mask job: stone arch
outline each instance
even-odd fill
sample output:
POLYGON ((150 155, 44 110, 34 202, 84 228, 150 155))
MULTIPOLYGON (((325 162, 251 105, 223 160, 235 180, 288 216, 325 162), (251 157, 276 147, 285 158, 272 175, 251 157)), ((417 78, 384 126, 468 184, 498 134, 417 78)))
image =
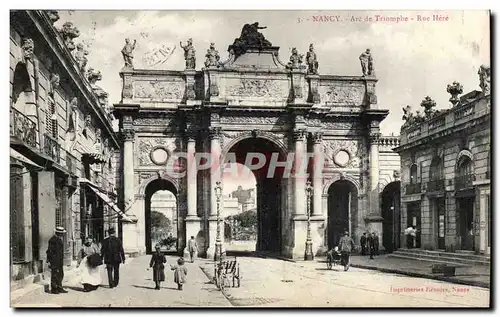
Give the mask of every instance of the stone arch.
POLYGON ((391 252, 399 248, 401 229, 400 201, 401 197, 401 184, 400 180, 395 180, 385 185, 380 193, 380 202, 381 214, 383 218, 382 225, 382 230, 383 234, 382 243, 387 252, 391 252))
POLYGON ((221 157, 221 161, 224 162, 227 154, 231 148, 239 142, 246 139, 255 138, 260 138, 265 139, 271 142, 279 148, 285 156, 289 153, 285 144, 285 143, 276 136, 270 133, 265 132, 261 131, 248 131, 240 134, 231 140, 228 144, 224 145, 224 149, 223 149, 221 157))
POLYGON ((398 179, 394 179, 394 177, 390 175, 386 175, 383 178, 379 183, 379 194, 381 194, 387 186, 388 185, 391 183, 398 181, 399 181, 398 179))
POLYGON ((361 185, 358 179, 354 178, 353 176, 347 175, 336 174, 324 184, 323 189, 323 194, 322 192, 323 197, 327 197, 330 186, 337 181, 342 180, 346 180, 352 183, 355 187, 357 191, 358 195, 361 194, 361 185))
POLYGON ((178 194, 179 192, 179 185, 178 181, 174 178, 167 174, 169 173, 159 174, 159 172, 149 177, 140 183, 139 187, 136 194, 141 196, 139 197, 145 197, 146 191, 147 186, 152 182, 157 179, 160 178, 164 179, 170 182, 175 188, 178 194))
POLYGON ((341 236, 343 236, 344 231, 348 231, 353 239, 357 242, 359 227, 358 229, 357 221, 359 210, 360 194, 358 185, 353 180, 346 177, 338 177, 333 182, 332 180, 327 188, 327 208, 326 213, 327 217, 326 226, 326 230, 327 244, 329 249, 337 245, 341 236))

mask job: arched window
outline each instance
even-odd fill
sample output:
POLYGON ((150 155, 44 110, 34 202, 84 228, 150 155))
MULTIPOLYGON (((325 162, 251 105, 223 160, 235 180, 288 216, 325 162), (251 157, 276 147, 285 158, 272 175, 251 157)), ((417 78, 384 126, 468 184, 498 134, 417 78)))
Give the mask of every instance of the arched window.
POLYGON ((444 180, 444 175, 443 162, 441 158, 439 157, 434 157, 432 161, 430 166, 429 177, 429 181, 427 189, 430 192, 439 191, 444 190, 445 185, 444 180))
POLYGON ((416 164, 412 164, 410 168, 410 184, 416 184, 418 180, 417 177, 417 166, 416 164))
POLYGON ((25 113, 25 107, 26 103, 31 102, 32 95, 33 91, 31 84, 30 77, 26 65, 22 63, 18 63, 15 69, 13 79, 11 101, 11 105, 18 110, 23 113, 25 113))
POLYGON ((472 162, 470 158, 468 156, 464 155, 459 159, 458 166, 458 176, 464 176, 472 174, 472 162))
POLYGON ((440 157, 436 157, 432 160, 430 168, 430 175, 429 175, 431 180, 436 180, 445 178, 444 177, 442 160, 440 157))

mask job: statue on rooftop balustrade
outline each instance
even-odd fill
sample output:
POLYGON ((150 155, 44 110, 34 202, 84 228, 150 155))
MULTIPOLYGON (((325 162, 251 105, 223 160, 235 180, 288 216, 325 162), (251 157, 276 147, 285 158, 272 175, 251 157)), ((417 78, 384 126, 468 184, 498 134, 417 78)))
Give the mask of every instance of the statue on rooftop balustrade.
POLYGON ((230 53, 236 55, 234 56, 239 56, 245 53, 248 47, 257 47, 261 48, 266 47, 270 47, 272 46, 271 42, 267 40, 264 36, 259 30, 268 28, 259 26, 259 22, 255 22, 252 24, 245 24, 242 29, 240 37, 234 40, 233 45, 230 46, 230 53))

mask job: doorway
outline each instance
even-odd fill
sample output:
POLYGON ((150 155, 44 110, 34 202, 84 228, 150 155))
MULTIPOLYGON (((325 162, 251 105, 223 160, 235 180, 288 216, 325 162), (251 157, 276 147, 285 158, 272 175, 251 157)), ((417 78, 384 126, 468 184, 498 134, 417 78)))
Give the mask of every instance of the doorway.
MULTIPOLYGON (((350 181, 344 180, 340 180, 333 183, 328 190, 328 249, 334 248, 338 243, 340 239, 346 231, 351 234, 351 223, 350 218, 357 212, 357 189, 350 181)), ((351 235, 352 239, 356 238, 351 235)))

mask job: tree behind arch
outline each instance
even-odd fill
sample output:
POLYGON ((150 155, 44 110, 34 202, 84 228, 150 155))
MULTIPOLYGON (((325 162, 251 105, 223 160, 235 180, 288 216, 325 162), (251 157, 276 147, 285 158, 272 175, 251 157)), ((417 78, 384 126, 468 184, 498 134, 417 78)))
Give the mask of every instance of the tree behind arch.
POLYGON ((167 218, 164 214, 154 210, 152 210, 151 213, 151 227, 153 231, 154 229, 152 228, 160 229, 164 229, 166 233, 167 232, 171 232, 172 231, 172 227, 171 220, 167 218))

